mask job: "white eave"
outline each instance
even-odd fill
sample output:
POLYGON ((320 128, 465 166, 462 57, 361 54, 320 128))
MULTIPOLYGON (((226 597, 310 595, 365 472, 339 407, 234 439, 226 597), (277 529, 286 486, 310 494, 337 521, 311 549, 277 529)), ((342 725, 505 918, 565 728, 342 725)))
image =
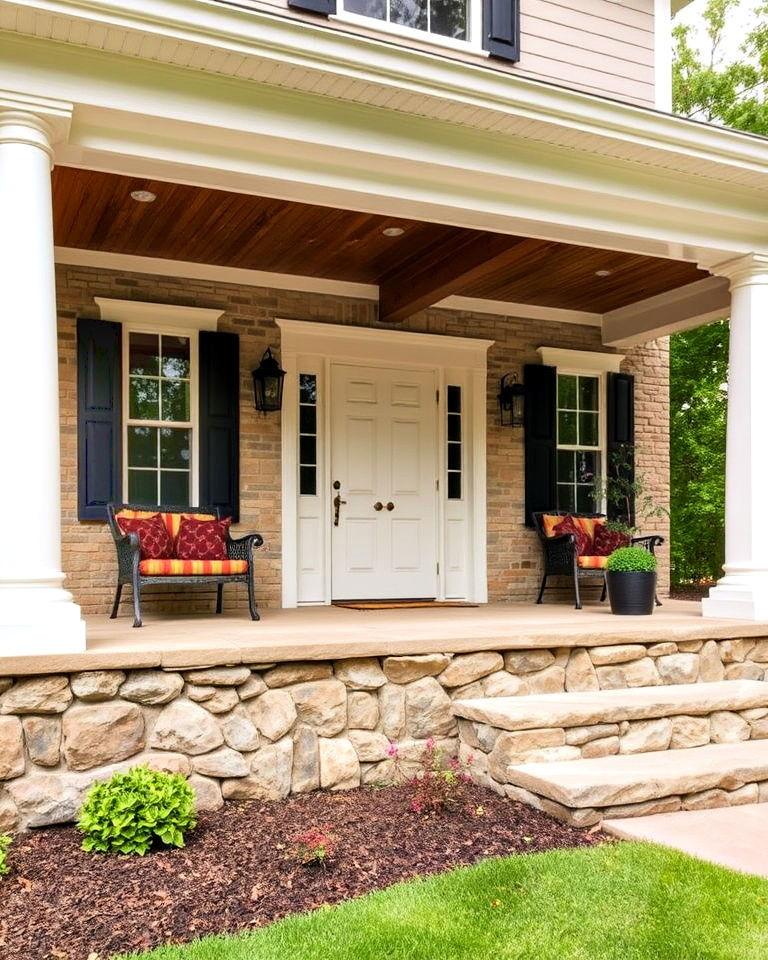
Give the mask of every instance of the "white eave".
POLYGON ((459 125, 499 136, 521 138, 577 152, 669 171, 694 179, 724 182, 753 191, 768 189, 768 140, 468 63, 323 26, 314 20, 267 13, 215 0, 41 0, 0 0, 0 31, 131 57, 378 107, 459 125))

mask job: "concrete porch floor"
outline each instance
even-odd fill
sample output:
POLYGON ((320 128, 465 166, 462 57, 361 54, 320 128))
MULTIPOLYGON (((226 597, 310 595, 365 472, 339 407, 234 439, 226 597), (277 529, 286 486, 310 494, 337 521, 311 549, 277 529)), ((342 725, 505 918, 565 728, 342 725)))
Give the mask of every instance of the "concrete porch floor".
POLYGON ((332 607, 262 610, 262 621, 253 623, 243 609, 224 614, 148 615, 141 629, 134 629, 128 614, 113 621, 104 616, 87 618, 88 648, 86 653, 48 656, 3 656, 0 640, 0 676, 117 668, 182 667, 424 653, 606 645, 616 643, 768 636, 768 623, 702 618, 699 602, 668 600, 650 617, 620 617, 611 615, 608 604, 589 604, 579 612, 566 604, 493 604, 471 608, 433 608, 363 611, 332 607))

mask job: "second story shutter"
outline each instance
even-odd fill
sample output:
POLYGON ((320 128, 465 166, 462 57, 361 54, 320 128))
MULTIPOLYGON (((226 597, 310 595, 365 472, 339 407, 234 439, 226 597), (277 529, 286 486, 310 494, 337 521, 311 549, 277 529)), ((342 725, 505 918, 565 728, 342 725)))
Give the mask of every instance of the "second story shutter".
POLYGON ((483 47, 491 56, 510 61, 517 62, 520 58, 520 0, 483 0, 483 47))
POLYGON ((337 5, 336 0, 288 0, 288 7, 306 12, 327 16, 336 14, 337 10, 337 5))

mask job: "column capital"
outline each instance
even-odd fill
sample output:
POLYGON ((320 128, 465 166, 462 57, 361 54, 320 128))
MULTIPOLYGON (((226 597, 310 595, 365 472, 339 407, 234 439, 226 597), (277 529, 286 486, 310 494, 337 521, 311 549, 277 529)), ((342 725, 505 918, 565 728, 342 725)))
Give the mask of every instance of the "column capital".
POLYGON ((756 253, 750 253, 720 263, 710 268, 710 272, 714 275, 725 277, 729 280, 731 290, 748 285, 768 285, 768 254, 756 253))
POLYGON ((20 143, 37 147, 46 152, 53 164, 53 145, 68 138, 73 109, 73 105, 64 101, 41 97, 31 96, 0 90, 0 145, 7 143, 20 143))

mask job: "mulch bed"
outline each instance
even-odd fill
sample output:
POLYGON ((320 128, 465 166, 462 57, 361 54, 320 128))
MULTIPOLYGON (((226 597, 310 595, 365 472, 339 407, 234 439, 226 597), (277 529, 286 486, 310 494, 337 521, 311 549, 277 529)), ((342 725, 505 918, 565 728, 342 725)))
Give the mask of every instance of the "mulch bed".
POLYGON ((600 834, 571 828, 548 816, 472 784, 466 788, 467 808, 427 819, 409 811, 406 788, 394 787, 294 796, 283 802, 228 803, 222 811, 202 815, 185 849, 155 852, 143 858, 86 854, 80 848, 80 834, 72 827, 50 828, 19 836, 10 849, 11 873, 0 882, 0 956, 5 960, 104 960, 114 954, 186 941, 214 933, 239 931, 261 926, 289 914, 343 901, 418 875, 432 874, 494 856, 593 845, 607 839, 600 834), (335 860, 326 868, 300 866, 286 856, 293 837, 309 828, 328 825, 340 842, 335 860))
POLYGON ((670 597, 674 599, 687 600, 700 600, 708 596, 710 589, 715 585, 716 581, 706 582, 678 585, 674 585, 670 590, 670 597))

